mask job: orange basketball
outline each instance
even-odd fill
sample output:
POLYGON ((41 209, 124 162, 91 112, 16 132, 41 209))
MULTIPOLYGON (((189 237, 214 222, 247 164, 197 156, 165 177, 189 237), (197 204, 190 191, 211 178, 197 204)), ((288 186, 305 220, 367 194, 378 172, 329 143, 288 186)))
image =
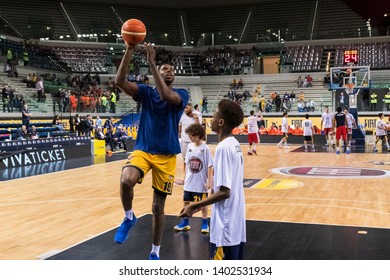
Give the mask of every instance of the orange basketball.
POLYGON ((146 28, 143 22, 137 19, 129 19, 122 25, 121 34, 124 41, 131 45, 133 45, 138 44, 142 42, 146 36, 146 28))

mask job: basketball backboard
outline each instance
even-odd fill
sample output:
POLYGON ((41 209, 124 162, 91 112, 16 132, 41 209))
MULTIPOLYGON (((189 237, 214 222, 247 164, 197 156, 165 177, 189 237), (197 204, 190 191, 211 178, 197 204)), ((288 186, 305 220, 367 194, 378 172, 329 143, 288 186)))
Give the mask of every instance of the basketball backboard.
POLYGON ((353 84, 354 90, 364 89, 368 89, 371 87, 370 70, 370 66, 346 66, 342 67, 334 67, 330 68, 330 90, 346 89, 353 84))

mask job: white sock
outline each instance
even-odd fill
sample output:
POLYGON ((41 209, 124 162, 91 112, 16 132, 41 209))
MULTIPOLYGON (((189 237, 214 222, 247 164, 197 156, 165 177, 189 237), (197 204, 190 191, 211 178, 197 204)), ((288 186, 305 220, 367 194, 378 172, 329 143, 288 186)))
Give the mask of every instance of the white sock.
POLYGON ((125 217, 129 219, 129 220, 133 220, 133 215, 134 217, 133 212, 133 210, 131 209, 132 210, 125 211, 125 217))
POLYGON ((284 146, 287 146, 287 142, 284 142, 284 146))
POLYGON ((307 149, 307 144, 304 145, 305 149, 306 151, 307 149))
POLYGON ((157 245, 152 244, 152 248, 151 253, 154 253, 159 257, 160 246, 155 246, 157 245))
POLYGON ((280 145, 281 145, 283 141, 283 139, 277 144, 280 145))
POLYGON ((314 150, 315 149, 315 145, 313 143, 312 145, 312 149, 314 150))

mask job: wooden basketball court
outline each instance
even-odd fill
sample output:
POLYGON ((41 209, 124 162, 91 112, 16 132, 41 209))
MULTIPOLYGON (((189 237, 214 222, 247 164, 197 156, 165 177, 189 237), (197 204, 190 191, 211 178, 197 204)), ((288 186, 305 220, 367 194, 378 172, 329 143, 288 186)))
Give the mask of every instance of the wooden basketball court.
MULTIPOLYGON (((255 188, 245 188, 247 212, 247 219, 254 221, 267 221, 322 225, 335 225, 390 229, 390 180, 387 172, 390 172, 389 153, 357 153, 337 155, 333 152, 292 152, 300 146, 280 150, 274 145, 259 145, 257 156, 247 156, 247 145, 241 144, 245 158, 245 171, 244 178, 255 188), (283 167, 328 167, 329 173, 320 176, 312 172, 307 175, 285 175, 272 172, 269 170, 283 167), (375 177, 375 172, 367 174, 353 170, 345 176, 333 177, 337 173, 338 167, 350 167, 368 170, 381 170, 388 175, 375 177)), ((31 260, 45 258, 117 227, 123 218, 123 214, 119 196, 119 179, 123 160, 111 162, 29 177, 0 182, 0 259, 16 260, 21 259, 31 260)), ((151 213, 152 190, 151 185, 151 176, 149 173, 142 184, 135 188, 134 210, 137 216, 151 213)), ((173 195, 168 197, 165 210, 167 215, 177 215, 182 207, 182 187, 175 185, 173 195)), ((177 169, 177 178, 182 178, 182 157, 178 154, 177 169)), ((356 234, 370 235, 370 229, 356 234)), ((216 145, 210 145, 213 153, 216 145)), ((147 243, 148 251, 151 241, 147 243)), ((166 227, 165 231, 173 230, 166 227)), ((117 246, 112 240, 112 246, 117 246)))

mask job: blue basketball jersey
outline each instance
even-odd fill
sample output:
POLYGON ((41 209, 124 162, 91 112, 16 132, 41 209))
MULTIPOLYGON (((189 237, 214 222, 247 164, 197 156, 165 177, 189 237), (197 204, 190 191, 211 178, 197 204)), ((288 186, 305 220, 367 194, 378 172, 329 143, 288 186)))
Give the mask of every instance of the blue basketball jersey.
POLYGON ((178 137, 178 125, 185 107, 189 100, 189 95, 187 91, 183 89, 171 89, 179 94, 182 100, 181 104, 177 105, 173 105, 161 99, 156 88, 147 85, 139 84, 137 101, 142 102, 142 109, 138 132, 134 149, 153 154, 177 154, 181 152, 178 137))

